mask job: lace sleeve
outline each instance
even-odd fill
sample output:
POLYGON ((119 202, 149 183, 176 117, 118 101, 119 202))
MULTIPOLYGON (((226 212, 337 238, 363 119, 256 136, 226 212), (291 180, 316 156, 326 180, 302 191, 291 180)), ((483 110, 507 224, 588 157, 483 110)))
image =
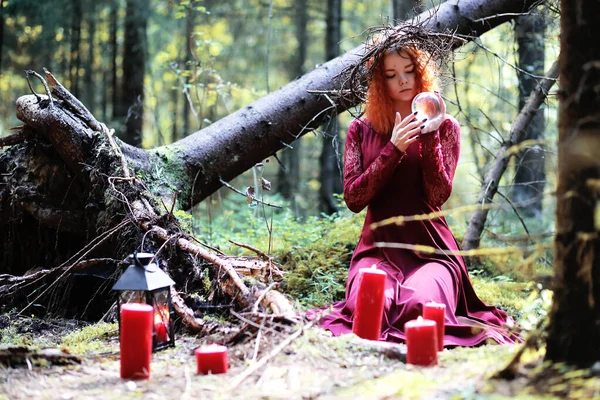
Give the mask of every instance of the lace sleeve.
POLYGON ((361 136, 366 132, 369 134, 378 134, 373 132, 368 132, 369 128, 362 122, 358 120, 354 120, 350 126, 347 134, 346 141, 344 159, 344 199, 347 205, 350 210, 357 213, 364 209, 379 192, 392 175, 396 167, 404 157, 405 153, 396 148, 390 141, 383 147, 378 157, 363 171, 363 158, 361 144, 361 136))
POLYGON ((446 119, 434 134, 425 135, 421 143, 421 161, 425 195, 428 203, 434 207, 441 207, 449 197, 452 191, 452 184, 460 153, 460 126, 454 118, 451 117, 446 119))

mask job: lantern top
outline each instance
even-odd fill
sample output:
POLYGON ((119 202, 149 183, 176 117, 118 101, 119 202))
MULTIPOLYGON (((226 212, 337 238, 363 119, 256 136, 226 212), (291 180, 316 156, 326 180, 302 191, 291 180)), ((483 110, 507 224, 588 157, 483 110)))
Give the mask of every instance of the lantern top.
POLYGON ((153 262, 155 255, 151 253, 135 253, 127 257, 134 262, 124 272, 112 288, 112 290, 134 290, 153 291, 158 289, 165 288, 175 284, 173 280, 153 262))

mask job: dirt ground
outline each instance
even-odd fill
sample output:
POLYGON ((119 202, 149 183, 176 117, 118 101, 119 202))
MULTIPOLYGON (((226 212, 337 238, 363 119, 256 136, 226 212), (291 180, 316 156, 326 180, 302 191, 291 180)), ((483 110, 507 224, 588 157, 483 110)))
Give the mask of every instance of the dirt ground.
MULTIPOLYGON (((523 365, 516 378, 510 381, 489 378, 508 363, 519 347, 489 345, 476 348, 447 349, 439 354, 439 366, 426 368, 407 365, 403 362, 404 346, 373 343, 350 335, 334 338, 318 328, 307 328, 293 341, 289 337, 303 327, 299 326, 278 333, 275 329, 264 330, 229 348, 230 369, 225 375, 197 375, 193 350, 201 344, 225 339, 217 336, 200 338, 190 335, 177 335, 176 347, 153 353, 150 380, 135 381, 123 380, 119 377, 118 335, 113 331, 87 341, 96 344, 85 349, 68 349, 82 362, 60 366, 31 356, 24 364, 12 367, 0 366, 1 399, 293 399, 435 399, 516 398, 600 398, 600 371, 578 371, 579 383, 574 384, 573 377, 565 379, 564 372, 532 380, 530 372, 541 364, 530 356, 529 365, 523 365), (286 340, 291 343, 278 351, 273 351, 286 340)), ((61 337, 81 327, 75 320, 47 323, 46 329, 30 326, 19 330, 31 334, 29 346, 36 347, 56 343, 60 349, 61 337)), ((5 344, 9 336, 16 333, 0 323, 0 343, 5 344)))

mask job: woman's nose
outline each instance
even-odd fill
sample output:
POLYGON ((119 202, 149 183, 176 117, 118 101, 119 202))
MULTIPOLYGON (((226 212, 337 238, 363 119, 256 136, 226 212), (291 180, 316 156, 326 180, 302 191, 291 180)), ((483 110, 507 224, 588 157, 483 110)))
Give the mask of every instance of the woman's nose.
POLYGON ((405 75, 401 74, 399 74, 399 83, 402 84, 407 83, 407 79, 405 75))

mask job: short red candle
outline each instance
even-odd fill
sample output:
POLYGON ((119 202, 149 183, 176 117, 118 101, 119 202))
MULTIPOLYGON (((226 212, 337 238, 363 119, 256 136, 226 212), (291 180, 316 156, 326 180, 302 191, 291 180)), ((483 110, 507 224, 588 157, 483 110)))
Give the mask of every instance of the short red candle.
POLYGON ((162 343, 168 341, 168 339, 166 323, 161 320, 160 319, 159 321, 157 316, 157 320, 154 325, 155 335, 156 333, 156 339, 157 343, 162 343))
POLYGON ((380 340, 381 328, 384 304, 384 299, 385 283, 387 274, 382 270, 377 269, 375 265, 370 268, 362 268, 359 270, 357 299, 356 304, 356 309, 354 315, 352 331, 358 336, 365 339, 374 340, 380 340))
POLYGON ((120 316, 120 370, 122 379, 148 379, 150 376, 150 365, 152 350, 152 334, 153 308, 151 305, 138 303, 126 303, 121 305, 120 316))
POLYGON ((199 347, 195 351, 197 366, 197 374, 206 374, 210 373, 215 374, 226 373, 228 369, 228 349, 224 346, 216 344, 212 344, 199 347))
POLYGON ((156 336, 156 342, 159 343, 167 342, 169 340, 168 337, 167 322, 168 314, 169 316, 167 307, 160 309, 155 313, 154 327, 154 331, 156 336))
POLYGON ((424 305, 423 312, 423 318, 425 319, 432 320, 436 322, 437 329, 438 351, 443 351, 444 346, 443 344, 444 340, 445 328, 445 313, 446 305, 441 303, 429 302, 424 305))
POLYGON ((415 365, 428 366, 437 365, 437 352, 438 347, 436 322, 418 317, 418 319, 406 322, 404 327, 404 331, 406 339, 407 349, 407 363, 415 365))

